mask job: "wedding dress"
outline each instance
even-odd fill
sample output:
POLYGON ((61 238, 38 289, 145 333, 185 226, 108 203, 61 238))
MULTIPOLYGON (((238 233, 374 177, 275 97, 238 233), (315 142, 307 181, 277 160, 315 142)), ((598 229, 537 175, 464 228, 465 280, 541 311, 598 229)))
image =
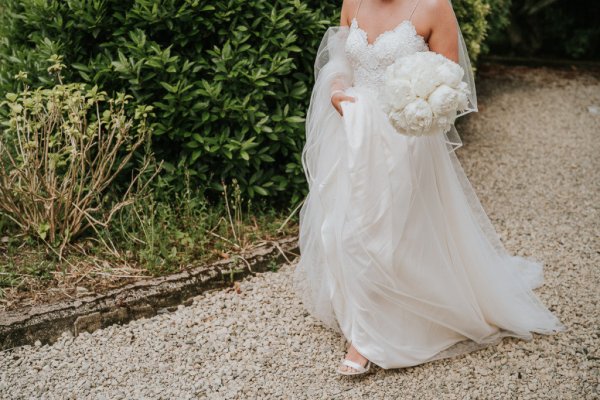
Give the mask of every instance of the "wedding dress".
POLYGON ((547 334, 562 331, 564 327, 531 290, 542 284, 542 262, 508 254, 476 196, 453 150, 461 144, 450 131, 431 136, 406 136, 396 132, 381 109, 379 102, 385 68, 400 56, 429 50, 424 38, 418 35, 410 19, 402 21, 395 29, 384 32, 371 43, 355 17, 350 27, 331 27, 325 34, 315 67, 317 76, 307 117, 307 137, 302 159, 309 186, 309 192, 300 211, 299 259, 294 272, 294 288, 309 312, 326 326, 344 335, 364 357, 382 368, 406 367, 475 350, 496 342, 506 335, 530 340, 533 332, 547 334), (330 104, 331 89, 345 79, 347 94, 356 98, 356 102, 342 102, 343 118, 330 104))

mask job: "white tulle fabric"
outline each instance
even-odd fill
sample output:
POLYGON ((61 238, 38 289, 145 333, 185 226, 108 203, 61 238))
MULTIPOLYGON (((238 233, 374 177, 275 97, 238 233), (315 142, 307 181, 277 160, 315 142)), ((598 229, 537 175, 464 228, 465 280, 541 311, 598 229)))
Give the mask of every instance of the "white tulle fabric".
POLYGON ((400 55, 427 50, 427 45, 407 20, 369 44, 366 33, 354 21, 350 27, 333 27, 327 31, 319 49, 315 66, 316 80, 307 116, 306 139, 302 160, 310 190, 300 211, 300 259, 294 272, 294 286, 308 311, 325 325, 341 333, 368 359, 383 368, 405 367, 474 350, 508 335, 530 340, 533 332, 547 334, 563 330, 565 326, 539 301, 532 289, 542 284, 542 262, 508 255, 453 152, 456 147, 445 132, 430 136, 404 136, 395 131, 382 111, 378 100, 384 68, 400 55), (343 87, 357 102, 343 102, 343 118, 330 105, 330 92, 343 87))

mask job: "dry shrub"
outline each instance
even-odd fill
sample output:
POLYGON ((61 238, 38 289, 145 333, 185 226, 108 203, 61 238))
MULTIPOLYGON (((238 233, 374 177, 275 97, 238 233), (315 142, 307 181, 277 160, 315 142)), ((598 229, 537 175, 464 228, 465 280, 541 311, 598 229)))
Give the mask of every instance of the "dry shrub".
POLYGON ((149 137, 150 132, 145 119, 152 109, 147 106, 138 106, 134 118, 128 118, 125 111, 131 95, 119 94, 113 99, 96 87, 87 90, 84 84, 63 84, 59 74, 62 65, 59 58, 55 58, 55 63, 48 71, 58 74, 59 84, 49 89, 30 90, 27 86, 18 93, 9 93, 1 106, 10 108, 10 118, 0 136, 0 211, 20 227, 23 232, 43 240, 61 257, 66 246, 88 229, 96 230, 107 225, 118 210, 134 201, 136 192, 144 188, 135 184, 149 166, 148 158, 133 174, 128 188, 116 201, 108 202, 105 198, 108 188, 125 169, 135 152, 149 137))

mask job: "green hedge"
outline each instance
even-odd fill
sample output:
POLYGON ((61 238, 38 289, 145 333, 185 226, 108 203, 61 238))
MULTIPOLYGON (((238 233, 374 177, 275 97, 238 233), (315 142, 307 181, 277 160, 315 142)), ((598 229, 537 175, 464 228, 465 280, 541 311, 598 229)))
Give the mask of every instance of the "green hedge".
MULTIPOLYGON (((300 159, 304 138, 304 115, 313 81, 312 68, 315 53, 323 33, 328 26, 337 23, 341 1, 293 0, 235 0, 213 1, 186 0, 2 0, 0 6, 0 70, 0 91, 15 91, 17 84, 13 77, 20 71, 27 71, 31 87, 54 85, 46 70, 51 54, 61 54, 69 70, 63 71, 66 81, 84 81, 110 93, 124 91, 133 95, 132 108, 142 104, 152 105, 157 113, 153 122, 153 148, 158 157, 168 161, 166 170, 174 188, 182 184, 184 172, 189 173, 196 184, 212 193, 221 190, 220 182, 237 178, 244 194, 268 196, 274 201, 295 202, 305 194, 306 187, 300 159)), ((486 20, 492 8, 488 3, 499 4, 506 0, 454 0, 454 6, 473 58, 477 56, 487 28, 486 20)))
POLYGON ((600 7, 590 7, 589 0, 572 0, 568 2, 555 0, 513 0, 510 9, 510 23, 503 29, 496 31, 489 41, 494 53, 510 55, 552 57, 595 60, 600 59, 600 7))

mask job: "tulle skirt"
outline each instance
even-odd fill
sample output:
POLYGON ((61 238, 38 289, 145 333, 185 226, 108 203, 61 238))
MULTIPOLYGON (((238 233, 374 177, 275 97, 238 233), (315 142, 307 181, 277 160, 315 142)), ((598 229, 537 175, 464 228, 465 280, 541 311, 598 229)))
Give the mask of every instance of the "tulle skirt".
POLYGON ((401 135, 394 130, 379 107, 374 93, 353 86, 347 93, 356 97, 356 102, 342 102, 344 117, 330 115, 318 121, 320 134, 312 136, 304 149, 311 164, 310 190, 300 211, 300 258, 294 273, 295 288, 307 309, 325 325, 343 334, 361 354, 382 368, 399 368, 460 354, 486 346, 505 336, 532 339, 532 332, 548 334, 563 330, 564 326, 541 302, 532 290, 543 282, 541 262, 508 254, 478 200, 454 153, 448 150, 443 134, 419 137, 401 135))

